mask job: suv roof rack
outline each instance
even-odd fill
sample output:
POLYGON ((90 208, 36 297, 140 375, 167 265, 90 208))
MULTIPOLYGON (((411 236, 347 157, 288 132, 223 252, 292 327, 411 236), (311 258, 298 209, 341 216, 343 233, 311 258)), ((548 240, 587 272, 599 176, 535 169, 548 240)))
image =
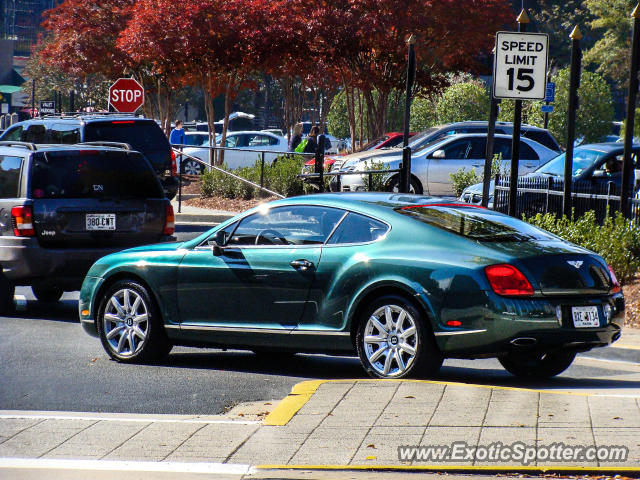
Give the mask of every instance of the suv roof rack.
POLYGON ((36 151, 37 149, 36 145, 32 143, 27 142, 15 141, 0 141, 0 146, 9 146, 20 147, 28 149, 32 151, 36 151))
POLYGON ((39 118, 44 119, 55 119, 78 118, 96 117, 113 116, 118 116, 133 117, 146 118, 143 113, 131 113, 109 112, 60 112, 62 113, 41 115, 39 118))
POLYGON ((85 145, 102 146, 120 148, 126 150, 133 150, 130 144, 122 142, 102 141, 91 141, 89 142, 80 142, 75 145, 85 145))

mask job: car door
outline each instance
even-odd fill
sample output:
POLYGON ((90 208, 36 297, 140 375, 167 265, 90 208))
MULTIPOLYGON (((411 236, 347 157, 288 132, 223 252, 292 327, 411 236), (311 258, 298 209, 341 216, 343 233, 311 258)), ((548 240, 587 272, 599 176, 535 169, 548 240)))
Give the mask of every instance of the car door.
POLYGON ((246 136, 242 134, 232 134, 226 137, 224 147, 228 148, 224 152, 224 162, 229 169, 236 169, 242 166, 246 166, 246 153, 241 148, 246 145, 246 136))
MULTIPOLYGON (((540 159, 537 153, 528 145, 524 142, 520 140, 520 156, 518 168, 518 175, 521 176, 534 170, 540 165, 540 159)), ((509 138, 496 138, 494 142, 494 155, 497 155, 501 160, 501 173, 504 175, 509 175, 511 166, 512 150, 512 140, 509 138)))
POLYGON ((280 329, 291 329, 297 324, 304 310, 320 258, 322 245, 344 213, 340 210, 314 206, 296 205, 271 208, 248 216, 224 229, 226 244, 219 255, 215 255, 211 246, 204 242, 184 256, 179 269, 178 280, 178 302, 181 323, 185 325, 280 329))
POLYGON ((450 174, 454 173, 463 168, 468 172, 472 167, 472 162, 468 157, 472 148, 471 138, 455 139, 429 155, 428 170, 428 193, 431 195, 453 195, 451 183, 450 174), (441 150, 444 152, 444 158, 436 158, 441 150))
MULTIPOLYGON (((249 134, 247 137, 247 149, 265 151, 264 158, 265 156, 265 163, 271 163, 276 158, 277 154, 266 152, 278 150, 278 142, 277 138, 262 134, 249 134)), ((249 165, 253 165, 256 161, 260 161, 262 157, 262 153, 253 151, 254 152, 247 152, 247 161, 250 162, 249 165)))

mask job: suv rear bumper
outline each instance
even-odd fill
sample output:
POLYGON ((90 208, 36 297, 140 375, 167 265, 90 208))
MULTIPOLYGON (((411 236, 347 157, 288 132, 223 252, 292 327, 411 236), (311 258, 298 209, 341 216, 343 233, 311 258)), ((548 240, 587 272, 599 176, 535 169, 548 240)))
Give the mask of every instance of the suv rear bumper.
MULTIPOLYGON (((24 238, 8 237, 0 237, 0 269, 3 275, 14 285, 30 285, 37 284, 44 285, 51 284, 67 290, 75 290, 79 289, 86 274, 95 261, 102 257, 129 247, 109 248, 71 248, 67 249, 43 248, 35 237, 24 238)), ((161 236, 157 242, 167 242, 175 240, 173 236, 161 236)))

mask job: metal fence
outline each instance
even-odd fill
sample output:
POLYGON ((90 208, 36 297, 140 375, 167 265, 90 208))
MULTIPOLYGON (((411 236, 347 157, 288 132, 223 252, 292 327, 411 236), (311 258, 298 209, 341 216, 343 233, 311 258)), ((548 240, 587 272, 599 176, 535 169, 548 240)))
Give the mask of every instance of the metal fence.
MULTIPOLYGON (((563 210, 563 196, 564 182, 562 178, 556 177, 540 178, 518 177, 516 204, 516 216, 521 217, 523 215, 530 216, 540 213, 552 213, 561 217, 563 210)), ((613 182, 601 182, 583 181, 572 183, 571 207, 576 217, 582 216, 586 211, 594 210, 597 221, 602 222, 607 214, 613 215, 620 210, 620 186, 616 186, 613 182)), ((510 182, 510 177, 502 177, 498 175, 495 182, 494 197, 494 209, 503 213, 508 213, 510 182)), ((632 220, 640 226, 640 198, 637 194, 635 198, 630 199, 631 204, 632 220)))

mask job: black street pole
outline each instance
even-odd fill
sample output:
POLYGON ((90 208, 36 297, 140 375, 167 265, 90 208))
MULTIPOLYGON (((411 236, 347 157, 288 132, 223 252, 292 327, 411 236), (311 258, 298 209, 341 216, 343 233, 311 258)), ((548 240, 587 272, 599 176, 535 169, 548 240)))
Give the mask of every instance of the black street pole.
POLYGON ((634 19, 630 67, 629 91, 625 124, 623 165, 621 195, 621 212, 626 218, 630 218, 630 204, 629 199, 631 192, 631 178, 633 173, 632 148, 636 103, 638 87, 638 57, 640 54, 640 5, 637 5, 631 15, 634 19))
POLYGON ((32 97, 31 108, 32 106, 31 113, 31 117, 34 118, 35 116, 35 79, 32 79, 32 97))
MULTIPOLYGON (((510 189, 509 198, 508 213, 511 217, 516 215, 516 204, 518 180, 520 149, 521 123, 522 115, 522 100, 515 100, 512 140, 512 153, 510 175, 510 189)), ((523 8, 517 19, 518 25, 518 32, 526 32, 527 24, 531 21, 523 8)))
POLYGON ((409 132, 409 126, 411 99, 411 93, 415 77, 416 61, 414 46, 416 37, 412 34, 407 41, 408 45, 408 59, 406 85, 406 94, 405 103, 404 122, 403 143, 401 181, 399 190, 403 193, 410 193, 411 162, 411 150, 408 146, 409 132))
POLYGON ((580 42, 582 35, 578 26, 573 29, 570 35, 572 42, 569 93, 567 130, 567 143, 565 155, 564 174, 563 211, 563 215, 570 217, 572 209, 571 195, 572 189, 572 174, 576 121, 576 112, 579 107, 578 96, 577 91, 580 85, 581 65, 581 51, 580 42))
MULTIPOLYGON (((483 176, 482 206, 487 208, 489 200, 491 175, 494 151, 495 127, 498 111, 498 100, 493 95, 493 88, 489 92, 490 98, 490 109, 488 125, 488 132, 486 145, 485 160, 483 176)), ((493 60, 495 63, 495 46, 493 52, 493 60)), ((494 77, 491 81, 495 81, 494 77)))
MULTIPOLYGON (((543 126, 545 130, 548 129, 549 117, 549 112, 545 111, 544 116, 544 126, 543 126)), ((547 99, 546 90, 545 88, 545 105, 549 107, 550 103, 547 99)), ((548 70, 547 77, 547 84, 550 83, 551 75, 549 71, 548 70)))
POLYGON ((71 89, 69 92, 69 111, 71 112, 75 112, 75 93, 74 89, 71 89))

